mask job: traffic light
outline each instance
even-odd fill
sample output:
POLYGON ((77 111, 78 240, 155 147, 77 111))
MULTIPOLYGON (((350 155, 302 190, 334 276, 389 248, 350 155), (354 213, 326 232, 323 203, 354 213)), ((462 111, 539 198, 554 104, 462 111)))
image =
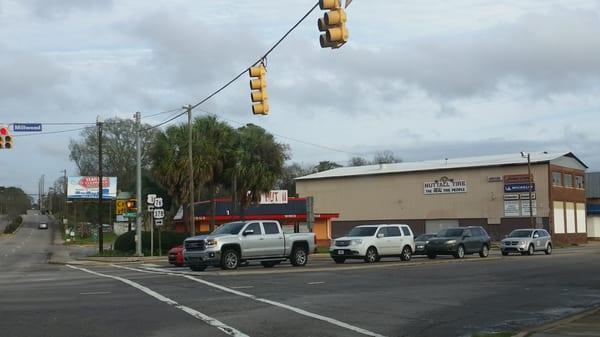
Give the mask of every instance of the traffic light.
POLYGON ((319 5, 322 10, 328 10, 324 15, 324 17, 318 19, 318 30, 325 33, 320 35, 320 44, 322 48, 330 48, 335 49, 339 48, 348 41, 349 34, 346 25, 347 18, 344 10, 341 5, 340 0, 319 0, 319 5))
POLYGON ((137 212, 137 204, 136 199, 128 199, 126 203, 127 212, 130 213, 137 212))
POLYGON ((267 115, 269 111, 268 96, 266 90, 266 69, 263 63, 250 68, 249 73, 250 77, 251 99, 253 103, 252 108, 253 114, 258 115, 267 115))
POLYGON ((12 147, 12 137, 9 132, 9 128, 6 126, 0 126, 0 149, 11 149, 12 147))

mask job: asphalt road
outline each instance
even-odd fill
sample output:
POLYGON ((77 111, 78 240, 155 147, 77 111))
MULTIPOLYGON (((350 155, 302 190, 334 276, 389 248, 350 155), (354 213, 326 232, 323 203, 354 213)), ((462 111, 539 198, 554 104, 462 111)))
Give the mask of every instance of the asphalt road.
POLYGON ((31 219, 14 237, 0 239, 0 336, 225 336, 230 335, 245 336, 463 336, 479 331, 506 331, 550 320, 600 304, 600 246, 559 250, 550 256, 542 255, 481 258, 475 257, 463 260, 414 258, 411 264, 393 260, 372 265, 357 262, 338 266, 327 260, 312 261, 308 267, 298 268, 282 265, 269 269, 246 267, 234 272, 222 272, 214 268, 202 273, 189 272, 186 268, 166 268, 162 265, 88 266, 61 266, 45 264, 43 253, 52 251, 50 232, 37 230, 37 224, 31 219), (3 256, 10 240, 10 259, 3 256))

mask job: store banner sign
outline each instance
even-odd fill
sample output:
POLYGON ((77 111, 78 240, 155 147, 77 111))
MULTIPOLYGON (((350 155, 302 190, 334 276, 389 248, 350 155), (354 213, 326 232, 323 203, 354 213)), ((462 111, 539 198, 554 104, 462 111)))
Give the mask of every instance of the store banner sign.
POLYGON ((263 194, 261 196, 260 204, 287 204, 288 202, 288 191, 286 190, 271 190, 269 193, 263 194))
MULTIPOLYGON (((504 187, 504 192, 507 193, 513 193, 528 192, 529 190, 529 184, 527 183, 513 183, 509 184, 505 184, 504 187)), ((535 191, 535 183, 531 183, 531 192, 535 191)))
MULTIPOLYGON (((68 177, 67 192, 67 197, 70 199, 98 199, 99 189, 99 178, 96 176, 74 176, 72 177, 68 177)), ((102 184, 103 199, 116 199, 117 193, 117 177, 103 177, 102 184)))
MULTIPOLYGON (((529 216, 531 208, 529 204, 529 200, 521 200, 522 217, 523 216, 529 216)), ((536 200, 531 200, 531 205, 533 209, 533 214, 531 215, 536 216, 537 214, 537 205, 536 200)))
POLYGON ((442 177, 442 179, 431 182, 424 182, 424 195, 440 194, 461 193, 467 193, 467 184, 465 180, 455 180, 442 177))

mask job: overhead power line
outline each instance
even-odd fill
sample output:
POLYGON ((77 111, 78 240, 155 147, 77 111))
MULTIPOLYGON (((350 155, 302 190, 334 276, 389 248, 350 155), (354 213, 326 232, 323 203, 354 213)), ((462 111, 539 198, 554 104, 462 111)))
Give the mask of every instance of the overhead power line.
POLYGON ((43 132, 32 133, 22 134, 14 134, 13 137, 20 137, 18 138, 24 137, 35 136, 53 134, 65 133, 79 131, 84 130, 89 127, 84 127, 80 128, 64 130, 53 131, 43 132))
MULTIPOLYGON (((249 70, 253 66, 257 64, 263 60, 275 50, 291 33, 293 31, 318 7, 319 3, 317 2, 311 7, 309 11, 305 14, 265 53, 253 63, 231 79, 231 80, 226 83, 195 104, 189 108, 193 110, 213 97, 235 82, 249 70)), ((182 116, 188 112, 184 111, 175 116, 153 126, 144 129, 144 131, 162 126, 182 116)))

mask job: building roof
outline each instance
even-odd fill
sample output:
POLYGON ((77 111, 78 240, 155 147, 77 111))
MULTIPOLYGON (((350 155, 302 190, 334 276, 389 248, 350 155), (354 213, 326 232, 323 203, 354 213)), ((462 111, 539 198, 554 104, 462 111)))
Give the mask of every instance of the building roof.
MULTIPOLYGON (((415 162, 406 162, 390 164, 382 164, 348 167, 342 167, 320 172, 297 178, 295 180, 302 180, 321 179, 343 177, 385 174, 414 172, 469 168, 512 165, 520 165, 527 164, 527 157, 523 158, 520 153, 513 153, 509 154, 447 159, 434 160, 415 162)), ((563 157, 570 157, 575 159, 582 165, 587 168, 588 167, 571 152, 550 153, 546 152, 537 152, 530 155, 531 163, 547 163, 553 160, 563 157)))
POLYGON ((594 172, 592 173, 587 173, 586 176, 586 197, 589 198, 600 198, 600 172, 594 172))

